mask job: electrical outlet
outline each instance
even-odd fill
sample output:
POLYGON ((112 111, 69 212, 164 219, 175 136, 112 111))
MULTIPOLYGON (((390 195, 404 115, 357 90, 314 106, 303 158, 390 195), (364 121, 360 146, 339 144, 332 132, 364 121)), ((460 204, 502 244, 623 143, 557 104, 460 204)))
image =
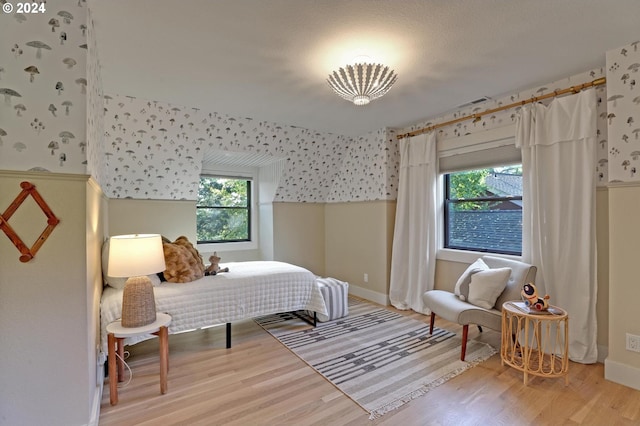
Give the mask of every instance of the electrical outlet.
POLYGON ((626 349, 630 351, 639 352, 640 352, 640 336, 627 333, 626 334, 626 349))
POLYGON ((368 278, 369 278, 367 273, 364 273, 364 277, 363 278, 365 283, 368 283, 368 278))

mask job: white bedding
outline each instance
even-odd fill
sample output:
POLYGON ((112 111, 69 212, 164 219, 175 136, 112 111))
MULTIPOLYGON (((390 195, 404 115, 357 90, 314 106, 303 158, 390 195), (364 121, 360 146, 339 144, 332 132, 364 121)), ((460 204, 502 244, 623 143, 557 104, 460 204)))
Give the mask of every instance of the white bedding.
MULTIPOLYGON (((226 262, 222 267, 229 267, 230 272, 202 278, 189 283, 172 283, 164 282, 154 288, 157 311, 171 315, 172 321, 169 327, 169 334, 276 313, 300 310, 307 310, 327 315, 328 313, 314 274, 304 268, 286 263, 273 261, 226 262)), ((123 290, 106 286, 101 297, 101 342, 103 351, 107 354, 106 335, 106 326, 121 317, 122 294, 123 290)), ((125 344, 133 344, 153 336, 144 336, 125 340, 125 344)))

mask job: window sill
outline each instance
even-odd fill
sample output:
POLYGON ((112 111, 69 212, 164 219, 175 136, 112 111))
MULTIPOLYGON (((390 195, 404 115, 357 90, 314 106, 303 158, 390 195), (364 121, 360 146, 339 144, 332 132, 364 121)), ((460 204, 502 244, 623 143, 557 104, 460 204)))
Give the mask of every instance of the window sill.
POLYGON ((521 261, 523 257, 519 256, 509 255, 495 253, 448 249, 442 248, 437 251, 436 259, 440 260, 470 264, 480 257, 486 255, 521 261))
POLYGON ((202 253, 208 253, 216 251, 224 252, 229 251, 253 250, 258 249, 258 244, 254 241, 249 241, 245 242, 240 242, 218 243, 213 243, 197 244, 197 250, 202 253))

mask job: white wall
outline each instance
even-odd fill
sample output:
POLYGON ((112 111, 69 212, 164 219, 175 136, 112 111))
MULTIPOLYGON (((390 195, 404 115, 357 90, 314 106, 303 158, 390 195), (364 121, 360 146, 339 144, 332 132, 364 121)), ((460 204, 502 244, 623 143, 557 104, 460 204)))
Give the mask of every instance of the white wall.
POLYGON ((388 304, 389 282, 396 201, 381 201, 383 200, 354 203, 325 203, 325 265, 326 275, 350 282, 349 293, 383 304, 388 304))
POLYGON ((323 203, 288 203, 274 202, 273 207, 274 221, 273 225, 274 245, 274 260, 289 262, 306 268, 318 275, 325 275, 325 212, 323 203))
POLYGON ((640 353, 626 350, 626 333, 640 335, 640 311, 636 303, 640 298, 640 289, 637 264, 640 258, 640 250, 637 245, 640 240, 640 228, 637 221, 640 216, 640 184, 613 186, 609 189, 609 243, 610 247, 609 256, 610 267, 609 300, 609 355, 605 363, 605 378, 640 390, 640 353))
POLYGON ((273 225, 274 221, 273 202, 279 183, 284 171, 284 160, 282 160, 271 164, 260 167, 258 174, 259 185, 258 196, 258 222, 259 230, 258 241, 260 253, 260 259, 265 260, 274 260, 274 244, 273 225))
POLYGON ((640 173, 640 109, 638 104, 640 100, 640 78, 634 69, 640 62, 640 42, 636 42, 608 51, 606 55, 607 67, 607 110, 609 145, 608 165, 610 182, 609 193, 609 346, 609 354, 605 363, 605 374, 606 378, 640 390, 640 353, 626 350, 626 333, 640 335, 640 313, 636 302, 640 296, 638 281, 637 264, 640 254, 637 242, 640 237, 640 173))
MULTIPOLYGON (((99 242, 101 238, 101 194, 88 181, 88 176, 0 171, 0 208, 4 211, 20 191, 20 182, 25 181, 32 182, 60 222, 30 262, 19 262, 19 252, 4 234, 0 234, 0 395, 0 425, 79 425, 88 423, 98 395, 96 380, 98 298, 102 288, 99 276, 99 242), (88 217, 92 227, 87 227, 88 217)), ((12 216, 9 222, 30 248, 46 225, 46 217, 30 197, 12 216)))
POLYGON ((140 233, 148 233, 161 234, 173 241, 183 234, 192 242, 196 242, 196 208, 195 201, 144 200, 124 199, 109 199, 108 224, 109 236, 140 233))

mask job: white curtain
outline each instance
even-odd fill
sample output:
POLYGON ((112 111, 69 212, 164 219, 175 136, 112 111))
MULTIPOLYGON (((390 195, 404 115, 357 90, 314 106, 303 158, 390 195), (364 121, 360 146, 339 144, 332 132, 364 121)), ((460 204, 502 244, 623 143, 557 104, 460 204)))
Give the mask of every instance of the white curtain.
POLYGON ((596 265, 595 199, 596 181, 594 170, 596 146, 596 99, 594 89, 589 89, 578 94, 556 99, 547 107, 541 104, 531 104, 520 110, 516 131, 516 145, 522 148, 523 175, 523 261, 537 265, 536 285, 550 295, 550 303, 566 310, 569 316, 569 359, 584 363, 592 363, 597 361, 597 328, 595 307, 597 286, 596 265))
POLYGON ((423 303, 422 296, 427 290, 433 289, 435 272, 437 224, 436 220, 437 202, 436 186, 437 178, 436 136, 434 131, 430 134, 399 140, 400 158, 400 165, 398 195, 392 252, 389 301, 398 309, 411 309, 424 314, 430 313, 423 303))

